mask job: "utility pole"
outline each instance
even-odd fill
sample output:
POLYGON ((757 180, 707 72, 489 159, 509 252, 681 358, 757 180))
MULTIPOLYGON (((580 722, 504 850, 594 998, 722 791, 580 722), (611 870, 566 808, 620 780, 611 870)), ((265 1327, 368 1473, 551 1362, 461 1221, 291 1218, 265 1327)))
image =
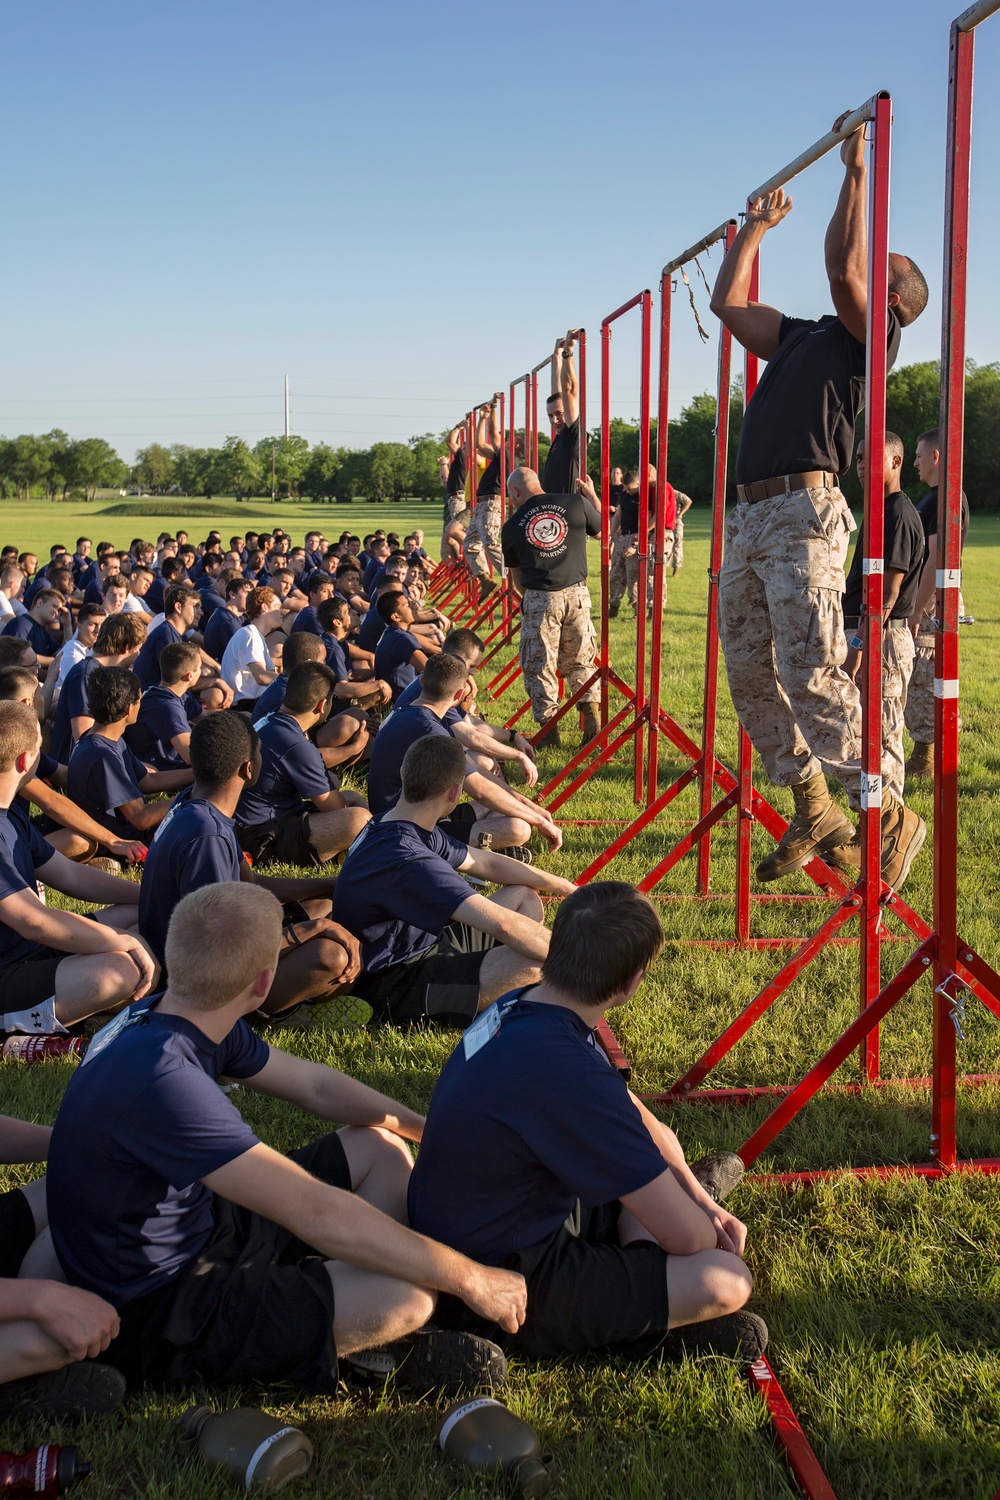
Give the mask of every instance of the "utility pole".
POLYGON ((276 454, 276 443, 272 439, 271 452, 271 466, 272 472, 271 495, 272 502, 276 501, 276 481, 275 476, 276 454))
POLYGON ((285 438, 290 437, 290 415, 289 392, 289 380, 286 372, 284 380, 285 418, 285 438))

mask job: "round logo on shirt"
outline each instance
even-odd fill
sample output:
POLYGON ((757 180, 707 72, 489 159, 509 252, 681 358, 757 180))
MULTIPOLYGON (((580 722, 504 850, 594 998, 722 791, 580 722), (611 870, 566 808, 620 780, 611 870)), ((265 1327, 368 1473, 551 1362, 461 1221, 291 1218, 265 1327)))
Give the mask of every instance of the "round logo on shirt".
POLYGON ((543 551, 553 550, 561 546, 565 541, 568 531, 566 520, 560 513, 552 511, 539 511, 530 520, 526 528, 526 537, 531 545, 543 551))

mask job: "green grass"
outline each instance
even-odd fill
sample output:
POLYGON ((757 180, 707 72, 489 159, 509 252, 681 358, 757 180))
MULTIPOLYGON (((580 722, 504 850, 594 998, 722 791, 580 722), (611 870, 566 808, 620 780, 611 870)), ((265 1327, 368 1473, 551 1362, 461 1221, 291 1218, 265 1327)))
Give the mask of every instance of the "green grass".
MULTIPOLYGON (((771 1328, 770 1358, 838 1495, 886 1500, 991 1496, 1000 1484, 1000 1189, 993 1178, 863 1181, 842 1175, 814 1189, 785 1194, 748 1184, 733 1199, 750 1228, 748 1259, 758 1283, 754 1303, 771 1328)), ((738 1371, 709 1362, 652 1370, 597 1359, 571 1365, 514 1366, 507 1398, 557 1455, 553 1493, 579 1500, 658 1500, 662 1497, 765 1500, 794 1494, 758 1399, 738 1371)), ((734 829, 729 823, 714 841, 713 901, 694 903, 692 859, 684 860, 660 887, 669 947, 637 998, 614 1023, 643 1092, 669 1085, 777 970, 785 954, 698 946, 695 938, 731 936, 734 829)), ((998 965, 996 852, 1000 838, 1000 732, 993 668, 1000 645, 1000 521, 977 519, 965 559, 965 596, 977 624, 962 631, 963 683, 960 928, 988 961, 998 965)), ((469 1483, 433 1449, 437 1409, 387 1395, 301 1402, 281 1389, 241 1395, 303 1425, 317 1447, 311 1477, 294 1492, 305 1500, 482 1496, 499 1492, 490 1481, 469 1483)), ((927 1160, 930 1116, 927 1092, 893 1086, 852 1095, 829 1088, 786 1130, 760 1164, 761 1170, 927 1160)), ((846 946, 824 953, 712 1076, 716 1084, 784 1082, 799 1077, 857 1012, 857 950, 846 946)), ((168 1424, 190 1399, 146 1393, 130 1398, 122 1415, 73 1434, 96 1468, 87 1490, 94 1500, 110 1497, 215 1497, 234 1492, 213 1477, 171 1457, 168 1424)), ((387 1031, 279 1036, 280 1045, 344 1068, 419 1108, 425 1106, 452 1036, 387 1031)), ((665 664, 665 705, 697 739, 700 731, 707 522, 698 511, 689 527, 686 569, 670 587, 665 664)), ((882 1067, 886 1079, 925 1075, 931 1066, 930 980, 923 980, 883 1026, 882 1067)), ((764 1103, 740 1109, 682 1106, 663 1111, 692 1155, 720 1146, 735 1148, 769 1111, 764 1103)), ((52 1120, 72 1064, 0 1069, 0 1109, 32 1119, 52 1120)), ((1000 1088, 990 1084, 959 1091, 960 1144, 963 1155, 1000 1155, 1000 1088)), ((695 794, 686 792, 606 873, 640 880, 691 821, 695 794)), ((567 816, 614 819, 632 817, 630 768, 624 759, 594 779, 564 811, 567 816)), ((245 1112, 264 1139, 282 1149, 303 1142, 320 1126, 293 1108, 244 1095, 245 1112)), ((1000 1072, 1000 1027, 972 1000, 958 1057, 963 1072, 1000 1072)), ((754 933, 802 937, 828 910, 823 902, 754 904, 754 933)), ((608 829, 568 829, 565 849, 550 865, 575 875, 607 843, 608 829)), ((337 532, 342 514, 356 531, 390 515, 412 525, 409 507, 318 511, 337 532)), ((931 914, 930 852, 914 866, 905 896, 920 913, 931 914)), ((731 761, 736 726, 724 691, 719 753, 731 761)), ((627 664, 633 626, 619 619, 612 642, 620 666, 627 664)), ((909 942, 886 945, 883 972, 888 978, 910 950, 909 942)), ((38 520, 38 543, 77 528, 38 520)), ((570 751, 543 753, 543 770, 551 775, 570 751)), ((661 766, 664 779, 682 769, 664 746, 661 766)), ((920 791, 912 803, 930 820, 931 796, 920 791)), ((805 879, 792 879, 780 889, 809 893, 805 879)), ((846 1083, 858 1079, 853 1059, 839 1074, 846 1083)), ((790 811, 788 795, 774 792, 779 809, 790 811)), ((10 1431, 4 1442, 41 1435, 10 1431)), ((758 833, 754 857, 771 842, 758 833)))

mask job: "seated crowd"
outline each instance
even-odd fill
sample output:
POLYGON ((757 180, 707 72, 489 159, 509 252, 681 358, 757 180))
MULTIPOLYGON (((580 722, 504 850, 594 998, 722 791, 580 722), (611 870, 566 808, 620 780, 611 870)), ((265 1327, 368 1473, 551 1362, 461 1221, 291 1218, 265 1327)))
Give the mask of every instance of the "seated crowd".
POLYGON ((88 1038, 52 1129, 0 1116, 0 1160, 48 1164, 46 1176, 5 1194, 0 1222, 0 1411, 58 1417, 111 1410, 128 1385, 291 1381, 303 1390, 335 1394, 341 1377, 396 1381, 415 1391, 497 1388, 509 1353, 532 1359, 599 1350, 650 1360, 707 1352, 753 1361, 767 1345, 764 1323, 743 1308, 752 1291, 744 1225, 720 1205, 743 1171, 727 1152, 688 1165, 676 1136, 629 1091, 597 1041, 604 1014, 631 1001, 664 944, 655 908, 627 884, 577 886, 535 864, 530 841, 555 854, 563 834, 529 792, 539 778, 531 741, 476 711, 483 641, 432 607, 423 537, 307 535, 299 548, 281 528, 190 546, 185 532, 117 552, 110 543, 53 549, 47 566, 9 547, 0 554, 0 1028, 5 1034, 88 1038), (445 1026, 462 1032, 424 1116, 336 1070, 267 1045, 268 1026, 362 1023, 445 1026), (243 1119, 230 1083, 291 1103, 338 1128, 286 1156, 266 1145, 243 1119), (46 887, 87 912, 47 902, 46 887), (560 898, 546 926, 542 896, 560 898))

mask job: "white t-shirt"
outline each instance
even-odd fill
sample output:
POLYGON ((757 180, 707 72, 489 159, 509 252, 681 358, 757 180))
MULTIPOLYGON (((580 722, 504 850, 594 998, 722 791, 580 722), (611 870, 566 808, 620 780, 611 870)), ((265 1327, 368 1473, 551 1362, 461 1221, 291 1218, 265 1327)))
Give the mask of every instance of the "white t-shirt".
POLYGON ((130 594, 126 596, 120 612, 125 613, 139 613, 148 614, 143 598, 130 594))
POLYGON ((61 650, 59 657, 59 668, 55 687, 56 691, 60 690, 68 673, 75 664, 91 655, 91 650, 83 645, 74 634, 61 650))
POLYGON ((10 600, 4 593, 0 592, 0 620, 6 621, 26 613, 25 607, 18 598, 10 600))
POLYGON ((248 624, 236 631, 227 645, 220 666, 220 676, 233 690, 235 699, 256 699, 264 690, 265 685, 259 684, 249 669, 249 663, 254 662, 262 666, 269 672, 275 669, 261 632, 255 624, 248 624))

